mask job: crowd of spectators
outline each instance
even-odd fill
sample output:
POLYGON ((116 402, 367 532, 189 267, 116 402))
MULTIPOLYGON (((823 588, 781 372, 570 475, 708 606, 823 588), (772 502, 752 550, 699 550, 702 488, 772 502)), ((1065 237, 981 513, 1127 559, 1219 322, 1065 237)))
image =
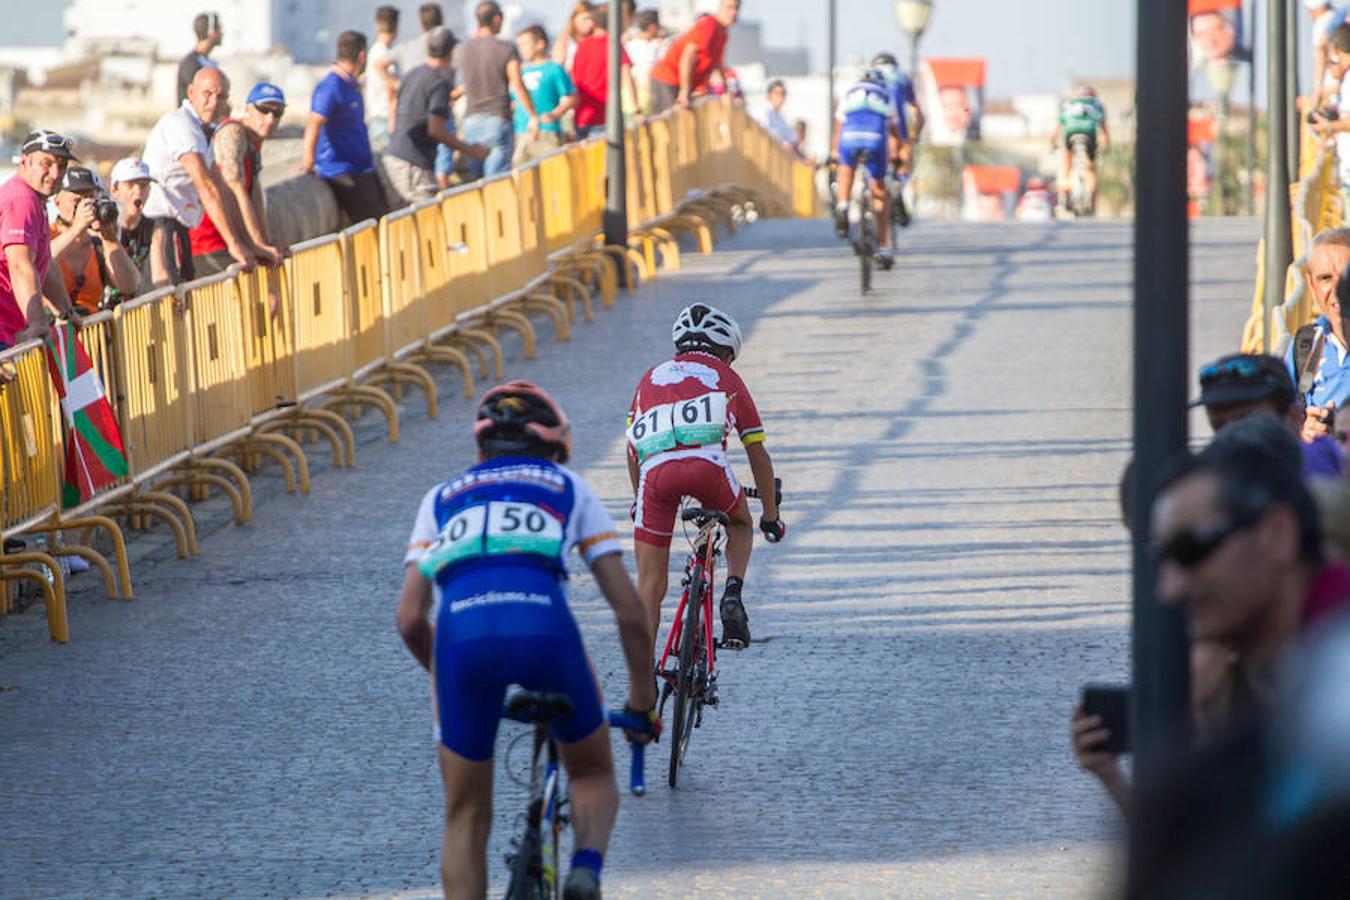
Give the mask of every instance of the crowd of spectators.
MULTIPOLYGON (((105 185, 96 172, 79 164, 72 140, 50 131, 35 131, 23 142, 17 175, 0 186, 0 347, 47 332, 50 312, 79 318, 156 288, 223 272, 232 267, 280 266, 289 251, 270 234, 261 180, 264 144, 275 137, 288 108, 280 87, 260 81, 232 108, 232 84, 212 54, 224 41, 224 26, 217 12, 203 12, 193 19, 193 44, 178 64, 178 105, 158 119, 139 154, 116 162, 105 185)), ((313 90, 303 128, 298 170, 324 181, 346 222, 378 218, 392 208, 430 198, 453 183, 488 177, 604 130, 610 110, 608 5, 576 2, 564 31, 553 40, 542 25, 528 24, 513 35, 502 35, 504 13, 497 1, 485 0, 474 8, 474 31, 462 40, 447 27, 440 3, 424 3, 417 12, 422 33, 399 44, 399 10, 391 5, 375 8, 373 40, 355 29, 337 35, 333 65, 313 90)), ((629 123, 705 96, 739 89, 723 58, 728 32, 738 18, 740 0, 721 0, 713 14, 700 16, 684 34, 668 34, 657 11, 621 0, 621 107, 629 123)), ((800 139, 781 117, 782 83, 771 92, 772 130, 787 146, 800 147, 800 139)))
MULTIPOLYGON (((1197 406, 1203 408, 1215 436, 1202 450, 1179 453, 1152 486, 1153 505, 1134 521, 1145 523, 1157 566, 1157 600, 1178 609, 1186 622, 1189 645, 1191 712, 1184 747, 1155 783, 1132 786, 1117 751, 1105 749, 1112 732, 1105 720, 1079 705, 1070 722, 1071 743, 1080 766, 1097 777, 1127 816, 1138 821, 1128 896, 1267 896, 1272 884, 1325 887, 1326 870, 1311 848, 1328 816, 1350 818, 1350 798, 1312 781, 1289 785, 1290 767, 1306 765, 1307 746, 1280 749, 1292 713, 1326 685, 1307 677, 1311 660, 1332 651, 1342 669, 1350 663, 1350 481, 1345 465, 1346 435, 1335 413, 1350 397, 1350 375, 1340 303, 1350 295, 1350 229, 1330 229, 1314 237, 1306 283, 1321 315, 1292 342, 1283 358, 1257 354, 1231 354, 1199 368, 1197 406), (1259 837, 1268 852, 1249 857, 1234 848, 1259 837)), ((1127 469, 1121 500, 1133 495, 1132 470, 1127 469)))

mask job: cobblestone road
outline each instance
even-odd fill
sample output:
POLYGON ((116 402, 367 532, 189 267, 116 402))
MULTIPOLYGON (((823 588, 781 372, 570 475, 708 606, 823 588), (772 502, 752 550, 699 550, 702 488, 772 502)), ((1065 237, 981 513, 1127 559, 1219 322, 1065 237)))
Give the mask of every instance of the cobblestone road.
MULTIPOLYGON (((636 376, 668 352, 669 319, 684 302, 704 298, 734 311, 748 336, 740 369, 754 390, 787 491, 788 542, 757 548, 746 590, 756 645, 722 657, 722 708, 708 712, 677 793, 660 783, 663 747, 652 756, 650 796, 625 800, 606 870, 610 897, 1085 897, 1109 884, 1118 821, 1095 785, 1075 770, 1066 745, 1067 716, 1079 684, 1127 674, 1127 555, 1113 497, 1129 434, 1129 224, 992 227, 925 224, 907 233, 901 261, 873 297, 857 297, 855 263, 819 223, 761 222, 576 329, 570 346, 544 339, 537 360, 509 362, 509 374, 546 383, 575 417, 576 463, 626 528, 627 480, 622 464, 622 417, 636 376)), ((471 461, 470 408, 447 382, 439 421, 410 400, 401 445, 388 446, 368 422, 355 471, 318 470, 310 498, 287 497, 274 476, 257 479, 258 517, 247 527, 229 525, 219 502, 206 506, 202 556, 176 561, 161 536, 135 537, 137 600, 110 603, 87 585, 71 599, 71 644, 49 644, 39 605, 0 622, 0 896, 258 897, 436 893, 440 789, 430 737, 428 681, 403 650, 392 625, 402 550, 417 501, 428 486, 471 461)), ((1196 357, 1212 356, 1235 344, 1251 287, 1255 223, 1202 224, 1195 240, 1196 357)), ((572 580, 575 610, 614 703, 624 689, 612 622, 589 577, 572 580)), ((499 772, 494 873, 523 792, 499 772)))

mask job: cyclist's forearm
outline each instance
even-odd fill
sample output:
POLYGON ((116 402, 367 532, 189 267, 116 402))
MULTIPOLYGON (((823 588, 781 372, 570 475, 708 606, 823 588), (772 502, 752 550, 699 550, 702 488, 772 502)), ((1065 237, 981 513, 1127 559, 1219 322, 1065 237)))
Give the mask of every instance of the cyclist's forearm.
POLYGON ((433 631, 427 615, 431 600, 431 584, 420 573, 415 565, 409 565, 396 615, 396 624, 401 637, 410 652, 424 668, 430 671, 432 661, 433 631))
POLYGON ((778 519, 778 513, 774 469, 771 459, 762 442, 747 445, 745 449, 753 478, 761 499, 762 517, 770 521, 778 519))

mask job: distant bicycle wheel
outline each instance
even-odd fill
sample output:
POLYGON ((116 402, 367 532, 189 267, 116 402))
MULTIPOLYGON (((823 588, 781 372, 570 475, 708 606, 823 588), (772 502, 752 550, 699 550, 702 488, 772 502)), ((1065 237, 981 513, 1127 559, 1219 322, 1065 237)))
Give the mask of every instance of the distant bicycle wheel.
POLYGON ((860 224, 860 234, 858 250, 860 265, 860 280, 861 292, 864 296, 871 290, 873 258, 876 252, 877 242, 875 231, 875 221, 870 211, 865 208, 863 212, 860 224))

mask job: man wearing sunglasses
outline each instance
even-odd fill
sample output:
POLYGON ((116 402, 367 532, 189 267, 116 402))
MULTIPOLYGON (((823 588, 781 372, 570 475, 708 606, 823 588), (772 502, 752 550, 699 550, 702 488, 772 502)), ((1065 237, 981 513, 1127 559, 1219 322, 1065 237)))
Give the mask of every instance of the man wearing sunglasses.
MULTIPOLYGON (((1304 410, 1296 401, 1295 386, 1284 363, 1275 357, 1261 354, 1236 354, 1223 357, 1200 368, 1199 375, 1201 395, 1191 406, 1204 406, 1211 428, 1217 433, 1226 426, 1255 414, 1268 414, 1285 423, 1296 437, 1304 426, 1304 410)), ((1304 477, 1336 477, 1344 471, 1344 455, 1339 444, 1327 435, 1318 435, 1300 442, 1304 477)))
MULTIPOLYGON (((261 263, 273 266, 280 264, 286 251, 272 244, 269 234, 260 176, 262 165, 262 144, 275 134, 286 108, 284 93, 275 84, 260 82, 249 92, 242 117, 224 119, 212 135, 211 146, 220 175, 239 212, 241 221, 235 224, 236 233, 247 235, 261 263)), ((224 272, 235 261, 209 211, 189 234, 195 274, 199 277, 224 272)))
MULTIPOLYGON (((1322 231, 1314 239, 1308 254, 1305 281, 1320 314, 1315 321, 1298 329, 1285 355, 1286 366, 1297 387, 1306 411, 1301 426, 1301 435, 1306 441, 1344 429, 1344 423, 1338 426, 1336 420, 1337 408, 1350 400, 1350 355, 1337 285, 1350 260, 1350 229, 1339 228, 1322 231)), ((1345 35, 1350 40, 1350 28, 1346 28, 1345 35)))
POLYGON ((1297 442, 1284 424, 1270 416, 1255 415, 1225 428, 1202 453, 1179 456, 1164 474, 1151 515, 1151 534, 1158 563, 1158 595, 1161 602, 1181 607, 1187 620, 1191 642, 1216 642, 1235 654, 1231 700, 1235 714, 1258 711, 1267 704, 1275 664, 1300 635, 1318 624, 1332 611, 1350 607, 1350 569, 1325 564, 1317 509, 1301 474, 1297 442))
POLYGON ((50 327, 43 305, 44 294, 62 314, 79 328, 81 319, 69 296, 59 270, 52 266, 51 232, 46 213, 46 201, 59 189, 68 163, 75 159, 70 139, 50 131, 43 130, 29 134, 22 143, 17 173, 0 187, 0 349, 47 335, 50 327))

